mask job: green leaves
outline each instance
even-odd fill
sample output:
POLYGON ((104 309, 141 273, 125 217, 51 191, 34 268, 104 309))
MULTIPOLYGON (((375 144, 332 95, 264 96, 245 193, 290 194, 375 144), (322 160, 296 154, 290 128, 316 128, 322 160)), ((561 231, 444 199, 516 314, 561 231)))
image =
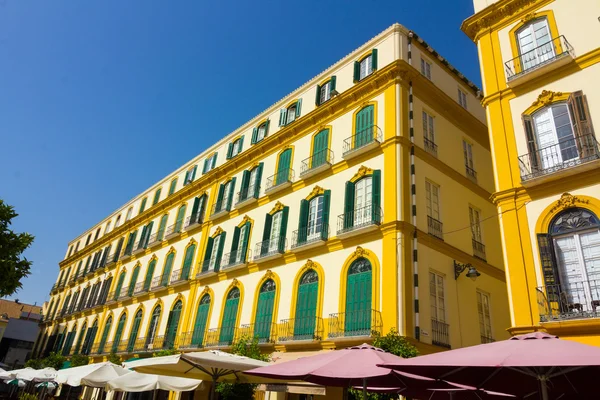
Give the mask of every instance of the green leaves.
POLYGON ((79 366, 88 365, 90 360, 88 356, 86 355, 80 354, 76 354, 71 357, 71 367, 75 367, 79 366))

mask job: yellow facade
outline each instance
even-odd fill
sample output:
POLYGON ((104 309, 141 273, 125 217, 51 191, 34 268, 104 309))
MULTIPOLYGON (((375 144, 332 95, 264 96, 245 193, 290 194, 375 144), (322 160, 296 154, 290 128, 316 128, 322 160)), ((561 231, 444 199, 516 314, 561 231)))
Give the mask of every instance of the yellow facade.
POLYGON ((511 313, 511 333, 515 334, 535 330, 544 330, 562 337, 600 346, 600 325, 596 309, 600 302, 596 271, 600 265, 600 236, 598 218, 600 211, 600 178, 596 172, 600 162, 600 152, 592 123, 600 121, 600 85, 597 78, 600 73, 600 25, 597 18, 600 13, 600 3, 593 0, 498 0, 474 0, 476 13, 463 23, 462 29, 478 46, 484 90, 483 104, 486 109, 495 175, 495 189, 492 199, 498 207, 511 313))
POLYGON ((477 97, 478 89, 413 33, 395 24, 168 176, 70 243, 66 257, 60 264, 59 280, 52 290, 42 339, 36 348, 40 355, 53 349, 69 354, 85 349, 95 360, 105 359, 113 348, 121 357, 144 356, 169 346, 185 352, 206 348, 228 348, 241 335, 259 335, 265 352, 332 349, 373 340, 374 331, 384 335, 393 328, 411 339, 424 353, 505 338, 509 319, 500 237, 495 207, 489 199, 493 190, 491 155, 484 114, 477 97), (77 273, 78 266, 105 248, 112 255, 123 237, 122 246, 113 263, 104 259, 90 272, 77 273), (72 308, 74 296, 106 281, 110 286, 104 299, 102 289, 96 290, 96 301, 72 308), (114 221, 132 207, 135 211, 143 198, 152 199, 159 188, 164 197, 117 227, 114 221), (152 222, 148 244, 127 248, 127 237, 152 222), (243 184, 257 167, 263 172, 254 196, 248 196, 243 184), (463 274, 455 278, 455 265, 471 264, 482 274, 474 282, 463 274), (207 196, 199 224, 190 219, 196 197, 207 196), (327 138, 326 154, 317 163, 317 137, 327 138), (223 211, 224 195, 233 184, 235 200, 223 211), (430 63, 430 77, 421 75, 421 58, 430 63), (233 157, 230 144, 241 138, 241 152, 233 157), (88 235, 101 228, 105 234, 85 245, 88 235), (477 234, 472 229, 470 209, 477 210, 477 234), (464 142, 469 144, 470 167, 465 169, 464 142), (270 233, 274 225, 281 229, 274 247, 270 233), (186 186, 181 186, 195 166, 198 171, 186 186), (465 105, 458 104, 457 88, 465 94, 465 105), (96 326, 87 340, 81 329, 96 326), (156 239, 165 214, 164 237, 156 239), (295 106, 295 120, 283 118, 295 106), (261 297, 270 287, 275 289, 271 297, 261 297), (165 197, 177 176, 174 192, 165 197), (177 214, 186 218, 178 228, 177 214), (271 308, 261 308, 261 301, 269 302, 271 308), (290 171, 280 167, 289 161, 290 171), (349 276, 363 274, 360 281, 349 276), (319 228, 316 237, 310 226, 319 228), (365 130, 364 119, 371 118, 365 130))

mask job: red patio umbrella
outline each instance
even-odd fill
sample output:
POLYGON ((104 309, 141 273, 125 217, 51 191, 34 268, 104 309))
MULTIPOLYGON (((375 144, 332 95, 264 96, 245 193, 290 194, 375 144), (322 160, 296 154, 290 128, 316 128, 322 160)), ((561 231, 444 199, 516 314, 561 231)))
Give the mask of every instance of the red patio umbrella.
POLYGON ((600 378, 600 348, 566 340, 561 340, 556 336, 540 332, 516 336, 508 340, 464 348, 407 359, 400 359, 395 362, 382 363, 381 366, 408 373, 416 374, 440 380, 450 381, 482 389, 511 394, 521 398, 532 399, 540 397, 545 400, 573 398, 584 399, 599 398, 596 379, 600 378))

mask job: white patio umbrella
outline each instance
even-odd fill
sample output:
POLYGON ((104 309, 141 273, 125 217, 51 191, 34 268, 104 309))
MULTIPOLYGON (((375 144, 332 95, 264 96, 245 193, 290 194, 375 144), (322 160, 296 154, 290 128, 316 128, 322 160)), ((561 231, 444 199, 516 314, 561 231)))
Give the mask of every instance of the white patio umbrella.
POLYGON ((10 371, 8 373, 12 379, 21 379, 19 380, 38 382, 54 381, 57 375, 57 371, 53 368, 49 367, 37 370, 29 367, 26 368, 10 371))
POLYGON ((4 369, 0 368, 0 379, 8 379, 10 378, 10 374, 6 371, 4 369))
POLYGON ((26 385, 25 381, 18 379, 7 379, 3 381, 5 382, 4 383, 11 385, 15 385, 20 388, 22 388, 26 386, 26 385))
POLYGON ((169 376, 132 372, 128 374, 114 379, 107 382, 105 386, 106 391, 111 390, 129 392, 140 392, 154 390, 164 390, 177 392, 194 390, 203 383, 201 380, 169 376))
POLYGON ((121 376, 133 372, 118 365, 108 362, 101 362, 103 363, 90 364, 82 366, 59 370, 55 381, 61 384, 66 384, 70 386, 78 386, 82 385, 100 388, 104 387, 108 381, 115 379, 121 376))

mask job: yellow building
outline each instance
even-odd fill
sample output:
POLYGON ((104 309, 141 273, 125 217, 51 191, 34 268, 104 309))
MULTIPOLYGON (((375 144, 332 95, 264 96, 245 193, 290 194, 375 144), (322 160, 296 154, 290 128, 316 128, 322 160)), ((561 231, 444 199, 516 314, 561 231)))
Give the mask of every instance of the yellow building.
POLYGON ((505 338, 509 315, 496 209, 489 199, 493 190, 493 173, 484 110, 479 104, 478 89, 414 33, 399 25, 393 25, 130 201, 70 243, 51 294, 38 355, 54 350, 67 354, 85 353, 100 361, 112 352, 126 357, 143 356, 167 347, 185 351, 207 348, 227 348, 242 335, 257 336, 265 352, 291 352, 337 348, 372 340, 375 331, 384 335, 392 328, 413 339, 424 353, 505 338))
POLYGON ((600 3, 595 0, 474 0, 475 14, 463 22, 462 29, 478 46, 484 90, 483 104, 486 109, 495 175, 495 192, 492 198, 499 210, 511 313, 511 334, 542 329, 562 337, 600 346, 600 321, 597 309, 600 304, 600 177, 597 170, 600 165, 600 150, 594 132, 592 121, 600 121, 600 21, 600 3))

